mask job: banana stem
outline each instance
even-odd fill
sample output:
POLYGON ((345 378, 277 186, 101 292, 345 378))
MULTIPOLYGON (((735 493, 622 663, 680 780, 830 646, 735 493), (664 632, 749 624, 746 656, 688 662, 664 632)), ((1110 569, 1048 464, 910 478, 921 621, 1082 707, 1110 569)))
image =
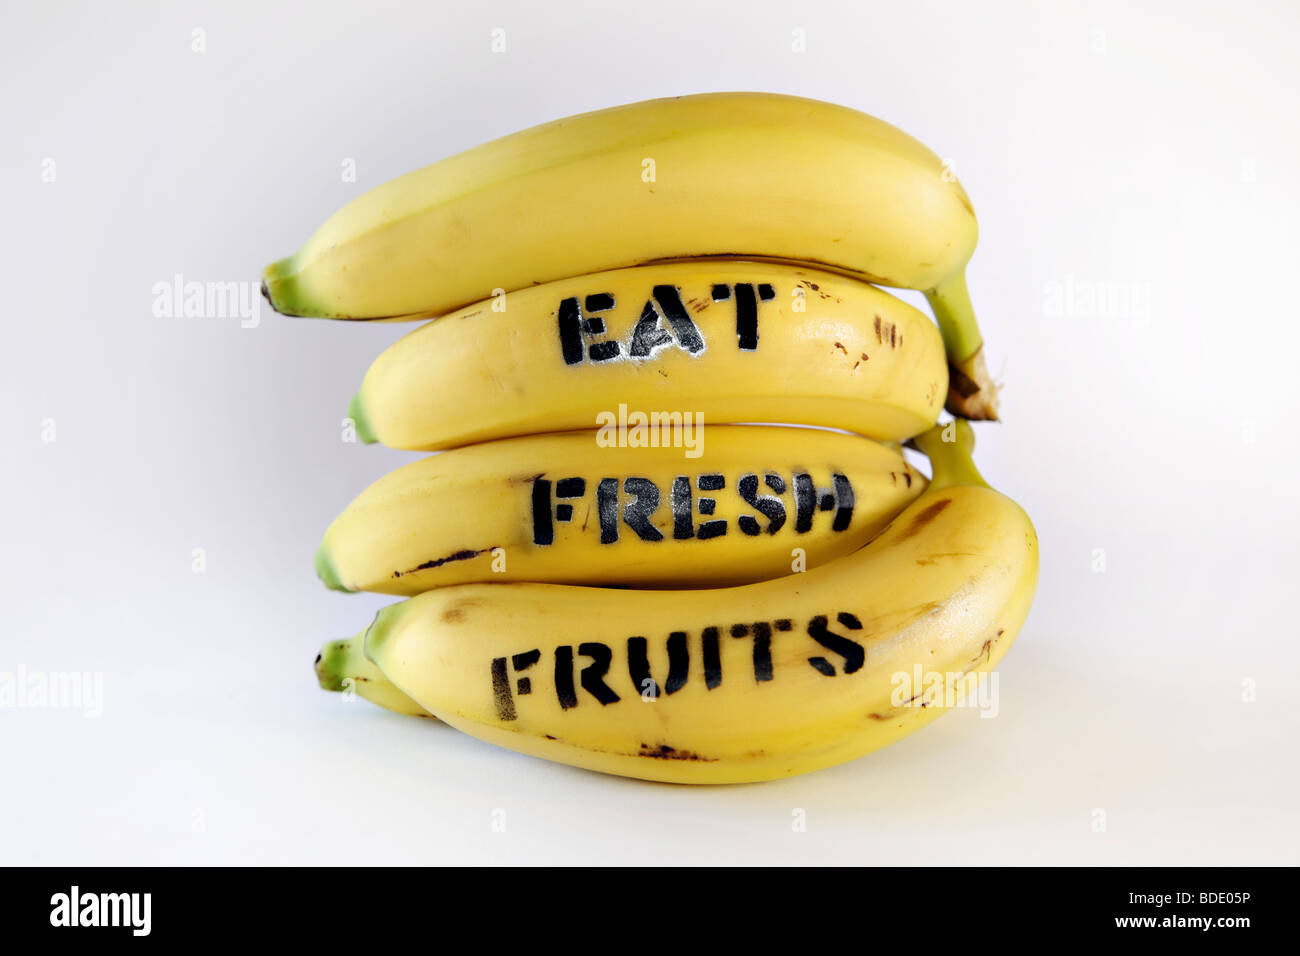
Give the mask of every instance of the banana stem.
POLYGON ((969 423, 961 418, 948 423, 936 425, 913 439, 914 444, 931 460, 933 476, 926 492, 961 485, 989 486, 975 466, 972 455, 975 443, 974 431, 969 423))
POLYGON ((925 294, 937 321, 945 347, 949 366, 949 392, 946 404, 947 410, 960 418, 976 420, 998 420, 997 390, 989 375, 982 351, 983 342, 969 297, 963 269, 925 294))
POLYGON ((981 349, 983 343, 968 292, 964 269, 943 282, 925 294, 938 324, 950 362, 959 365, 968 361, 981 349))

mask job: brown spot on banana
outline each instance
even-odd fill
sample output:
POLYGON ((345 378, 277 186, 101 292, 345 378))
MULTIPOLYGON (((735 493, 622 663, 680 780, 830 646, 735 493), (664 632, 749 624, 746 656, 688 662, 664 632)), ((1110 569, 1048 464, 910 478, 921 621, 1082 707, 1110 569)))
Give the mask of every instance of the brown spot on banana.
POLYGON ((928 506, 915 517, 910 524, 894 541, 899 542, 906 540, 920 532, 951 504, 951 498, 942 498, 928 506))
POLYGON ((475 550, 461 550, 440 558, 432 559, 405 571, 394 571, 392 577, 396 579, 413 573, 438 567, 451 562, 471 559, 480 555, 492 551, 492 547, 475 550))
POLYGON ((979 556, 975 553, 971 552, 938 552, 932 554, 928 557, 916 559, 916 564, 920 566, 928 566, 936 563, 940 558, 966 556, 979 556))
POLYGON ((441 616, 443 623, 456 623, 465 620, 467 616, 467 609, 481 604, 481 599, 473 598, 464 598, 444 609, 441 616))
POLYGON ((642 742, 638 756, 656 759, 715 762, 717 758, 710 758, 704 757, 691 751, 677 749, 665 744, 654 746, 642 742))

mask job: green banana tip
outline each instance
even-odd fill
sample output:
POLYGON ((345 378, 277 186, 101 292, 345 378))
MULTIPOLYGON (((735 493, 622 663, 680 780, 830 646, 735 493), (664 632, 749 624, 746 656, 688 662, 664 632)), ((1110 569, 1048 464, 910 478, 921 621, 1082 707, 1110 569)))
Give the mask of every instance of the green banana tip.
POLYGON ((289 301, 293 286, 292 276, 295 271, 294 256, 274 261, 263 270, 261 286, 261 293, 273 310, 280 314, 288 316, 296 316, 304 314, 289 301))
POLYGON ((353 592, 343 584, 335 569, 324 544, 317 549, 314 558, 314 566, 318 578, 331 590, 347 593, 353 592))
POLYGON ((348 416, 352 421, 358 438, 365 444, 375 444, 378 440, 365 415, 360 390, 350 400, 348 408, 348 416))
POLYGON ((380 609, 361 637, 361 650, 365 658, 383 671, 379 658, 392 631, 392 626, 399 617, 406 606, 406 602, 399 602, 380 609))
POLYGON ((293 261, 294 257, 290 256, 276 260, 266 266, 263 272, 264 286, 267 281, 271 281, 282 278, 293 272, 293 261))
POLYGON ((317 654, 314 663, 314 667, 320 687, 324 690, 334 692, 340 692, 343 688, 343 677, 338 668, 339 660, 347 651, 348 640, 339 640, 326 643, 317 654))

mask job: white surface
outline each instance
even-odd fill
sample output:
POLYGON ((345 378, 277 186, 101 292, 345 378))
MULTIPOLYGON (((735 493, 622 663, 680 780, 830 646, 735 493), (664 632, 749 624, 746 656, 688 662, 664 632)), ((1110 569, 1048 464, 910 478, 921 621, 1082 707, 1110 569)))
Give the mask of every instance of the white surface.
POLYGON ((1297 8, 1290 4, 776 3, 659 2, 621 5, 310 3, 10 5, 0 37, 0 197, 5 285, 0 670, 103 672, 103 716, 53 709, 0 709, 0 862, 81 864, 282 862, 1297 863, 1298 712, 1296 366, 1300 337, 1291 291, 1298 263, 1297 8), (324 526, 361 487, 411 455, 340 442, 340 420, 366 366, 405 327, 300 321, 154 318, 152 285, 172 278, 256 281, 264 263, 293 251, 334 208, 385 179, 493 137, 558 116, 652 96, 720 89, 767 89, 833 100, 882 116, 951 158, 979 213, 983 236, 969 275, 994 370, 1004 370, 1005 425, 979 428, 981 469, 1036 520, 1044 556, 1039 595, 1027 627, 1001 668, 1001 716, 958 712, 893 747, 850 765, 766 786, 688 789, 610 779, 530 759, 317 690, 309 663, 322 640, 356 632, 387 599, 324 592, 310 560, 324 526), (1052 315, 1051 291, 1067 281, 1150 295, 1150 309, 1128 316, 1052 315), (206 549, 207 573, 192 573, 192 549, 206 549), (506 30, 506 53, 489 52, 496 27, 506 30), (807 52, 792 53, 792 30, 806 30, 807 52), (345 159, 356 160, 357 183, 340 181, 345 159))

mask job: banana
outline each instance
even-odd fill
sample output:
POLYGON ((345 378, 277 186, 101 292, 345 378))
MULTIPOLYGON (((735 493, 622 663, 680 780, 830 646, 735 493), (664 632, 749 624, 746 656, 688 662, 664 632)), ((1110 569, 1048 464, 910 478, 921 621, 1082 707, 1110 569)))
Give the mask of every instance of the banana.
POLYGON ((957 414, 996 418, 995 396, 981 357, 982 341, 963 277, 979 233, 969 198, 943 161, 918 141, 881 120, 844 107, 802 98, 764 93, 715 93, 641 102, 553 121, 482 145, 381 185, 356 199, 328 219, 297 253, 265 269, 263 289, 273 307, 285 314, 339 318, 409 318, 440 315, 488 297, 495 288, 510 291, 571 276, 671 259, 741 256, 814 263, 880 284, 924 291, 935 311, 955 373, 949 403, 957 414))
POLYGON ((729 589, 667 592, 621 591, 548 584, 475 584, 435 590, 382 610, 364 636, 365 653, 398 689, 444 721, 469 734, 523 753, 612 774, 683 783, 734 783, 782 777, 843 763, 898 739, 956 704, 948 697, 972 676, 989 672, 1005 653, 1028 613, 1037 579, 1037 539, 1029 519, 1015 503, 986 486, 970 459, 971 430, 964 421, 951 426, 956 442, 945 443, 939 425, 916 440, 933 462, 934 477, 927 490, 864 549, 800 575, 729 589))
POLYGON ((750 582, 792 574, 792 558, 808 567, 857 550, 921 492, 927 480, 898 451, 854 436, 814 429, 765 426, 711 426, 678 433, 690 443, 674 448, 654 434, 658 447, 619 447, 603 432, 575 432, 502 440, 449 451, 401 467, 367 488, 328 528, 315 561, 321 579, 334 589, 412 595, 440 586, 479 581, 528 581, 659 587, 706 587, 750 582))
POLYGON ((766 421, 836 427, 881 440, 904 439, 927 429, 938 417, 948 382, 942 342, 933 322, 911 306, 860 280, 806 268, 749 261, 657 264, 564 280, 518 291, 427 323, 400 339, 373 363, 349 409, 360 437, 404 449, 433 450, 524 434, 590 428, 623 405, 634 412, 690 412, 713 424, 766 421))
POLYGON ((338 692, 350 692, 383 708, 400 714, 432 718, 431 714, 391 684, 379 669, 364 656, 362 641, 365 631, 351 638, 326 643, 316 657, 315 665, 318 681, 323 690, 338 692))

